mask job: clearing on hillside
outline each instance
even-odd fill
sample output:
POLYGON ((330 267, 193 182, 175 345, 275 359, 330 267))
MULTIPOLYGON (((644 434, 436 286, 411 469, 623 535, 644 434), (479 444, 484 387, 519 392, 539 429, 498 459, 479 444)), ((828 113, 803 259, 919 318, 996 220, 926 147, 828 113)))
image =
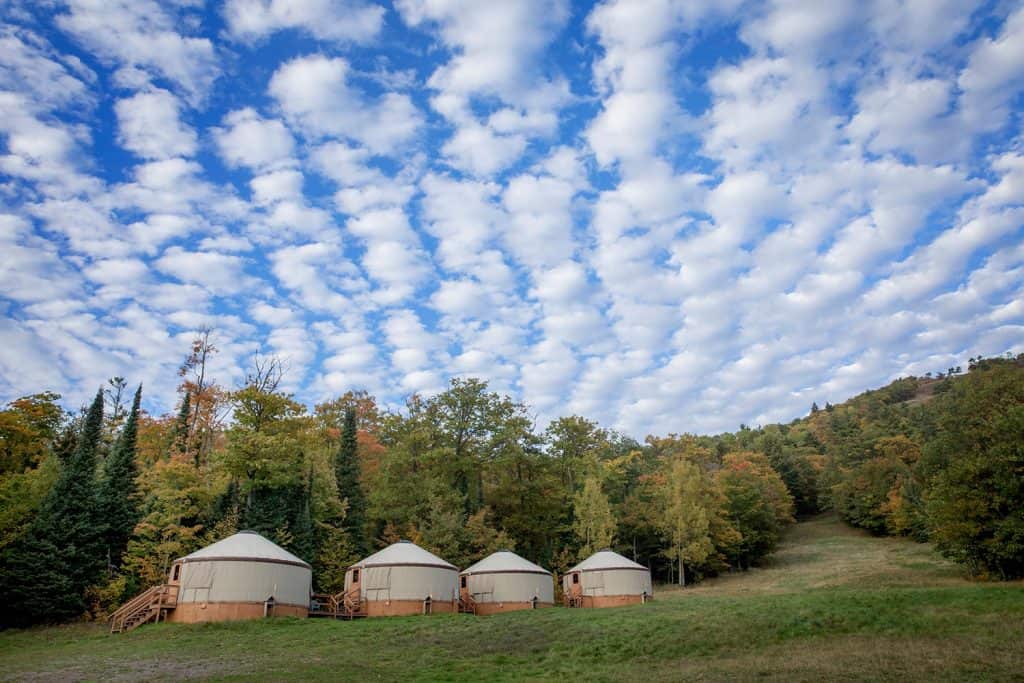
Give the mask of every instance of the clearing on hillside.
POLYGON ((766 567, 709 581, 694 588, 657 587, 654 604, 605 610, 544 609, 484 617, 445 615, 341 622, 289 619, 189 626, 170 624, 147 626, 122 636, 109 636, 102 625, 81 625, 0 633, 0 678, 7 680, 234 680, 339 679, 472 681, 525 680, 669 681, 674 680, 1021 680, 1024 663, 1024 585, 968 582, 927 546, 899 539, 869 537, 826 515, 794 526, 766 567))

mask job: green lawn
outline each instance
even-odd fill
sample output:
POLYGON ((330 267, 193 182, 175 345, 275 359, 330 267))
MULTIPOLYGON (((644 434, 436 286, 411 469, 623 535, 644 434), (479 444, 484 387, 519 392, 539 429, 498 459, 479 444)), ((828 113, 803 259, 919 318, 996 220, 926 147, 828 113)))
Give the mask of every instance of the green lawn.
POLYGON ((1024 680, 1024 585, 968 582, 926 546, 895 539, 874 539, 847 528, 829 516, 795 525, 768 567, 720 578, 690 589, 663 588, 650 605, 606 610, 545 610, 479 618, 462 615, 333 622, 324 620, 281 620, 201 626, 155 625, 117 636, 107 635, 103 627, 82 625, 0 634, 0 677, 15 680, 255 679, 390 680, 558 680, 623 681, 775 679, 782 680, 1024 680))

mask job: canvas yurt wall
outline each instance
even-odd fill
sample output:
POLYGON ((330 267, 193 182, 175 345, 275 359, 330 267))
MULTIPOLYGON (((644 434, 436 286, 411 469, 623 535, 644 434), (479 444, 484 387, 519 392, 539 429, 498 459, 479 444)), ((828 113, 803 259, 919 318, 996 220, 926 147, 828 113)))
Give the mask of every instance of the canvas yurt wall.
POLYGON ((175 561, 171 569, 169 583, 178 587, 177 606, 168 615, 168 621, 191 623, 196 622, 236 620, 274 616, 308 616, 311 587, 311 570, 310 565, 255 532, 243 531, 175 561))
POLYGON ((594 554, 568 571, 563 577, 563 588, 567 600, 575 598, 579 607, 610 607, 643 602, 653 594, 650 571, 645 567, 610 550, 603 550, 594 554))
POLYGON ((460 593, 475 601, 475 614, 486 615, 500 612, 553 606, 554 597, 553 579, 550 572, 510 551, 503 550, 494 553, 473 565, 460 574, 460 593))
POLYGON ((455 566, 408 541, 399 541, 351 566, 345 575, 345 592, 359 592, 360 610, 368 616, 393 616, 457 611, 457 598, 458 571, 455 566))

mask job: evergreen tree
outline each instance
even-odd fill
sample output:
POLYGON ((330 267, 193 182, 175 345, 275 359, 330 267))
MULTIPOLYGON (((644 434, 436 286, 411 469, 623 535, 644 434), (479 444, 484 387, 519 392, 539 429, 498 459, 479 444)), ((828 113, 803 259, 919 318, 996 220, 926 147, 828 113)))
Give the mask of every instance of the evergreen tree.
POLYGON ((174 446, 176 451, 181 454, 187 454, 189 445, 189 426, 191 409, 191 405, 190 393, 186 392, 183 398, 179 411, 175 425, 174 434, 174 446))
POLYGON ((63 430, 56 441, 53 450, 62 465, 67 463, 74 454, 77 449, 79 436, 78 422, 72 421, 63 430))
POLYGON ((296 499, 293 505, 295 512, 291 525, 292 541, 291 551, 305 560, 312 561, 316 555, 316 534, 311 507, 314 484, 312 471, 310 472, 306 486, 296 486, 294 490, 296 499))
POLYGON ((128 417, 111 453, 105 461, 97 498, 97 507, 103 527, 107 557, 110 564, 119 567, 128 542, 140 517, 137 498, 137 472, 136 453, 137 429, 142 387, 141 383, 136 392, 128 417))
POLYGON ((99 577, 104 558, 97 533, 96 484, 97 455, 103 431, 103 393, 101 388, 88 411, 74 453, 62 465, 61 470, 24 539, 6 552, 3 557, 0 586, 5 602, 5 621, 20 625, 33 623, 62 621, 82 614, 86 608, 83 592, 99 577))
POLYGON ((354 409, 348 408, 345 412, 343 432, 335 464, 335 474, 339 499, 348 502, 344 525, 354 550, 363 553, 368 552, 365 529, 366 521, 366 501, 361 487, 358 454, 356 414, 354 409))

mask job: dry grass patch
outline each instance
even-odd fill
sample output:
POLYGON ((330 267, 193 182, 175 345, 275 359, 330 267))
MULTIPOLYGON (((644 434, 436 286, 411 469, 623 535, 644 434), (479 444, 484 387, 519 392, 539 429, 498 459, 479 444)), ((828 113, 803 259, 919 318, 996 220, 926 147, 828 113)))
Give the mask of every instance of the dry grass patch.
MULTIPOLYGON (((763 565, 744 572, 724 575, 686 589, 684 594, 756 594, 798 591, 825 588, 952 586, 971 585, 957 566, 938 555, 931 546, 896 538, 878 538, 844 524, 833 515, 823 515, 796 525, 790 530, 777 550, 763 565)), ((677 587, 662 587, 658 597, 672 596, 680 592, 677 587)))

